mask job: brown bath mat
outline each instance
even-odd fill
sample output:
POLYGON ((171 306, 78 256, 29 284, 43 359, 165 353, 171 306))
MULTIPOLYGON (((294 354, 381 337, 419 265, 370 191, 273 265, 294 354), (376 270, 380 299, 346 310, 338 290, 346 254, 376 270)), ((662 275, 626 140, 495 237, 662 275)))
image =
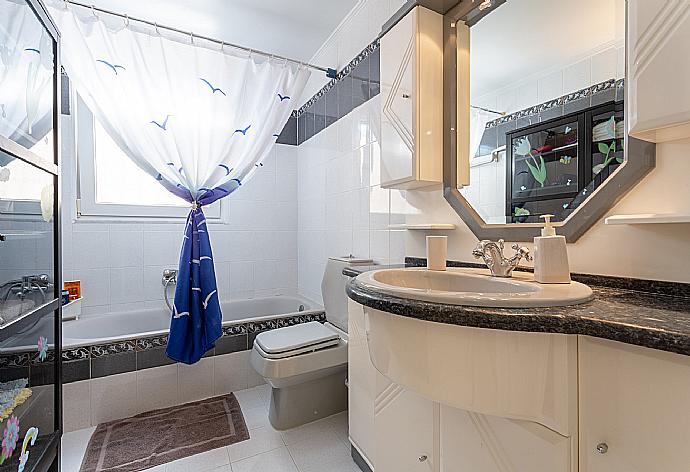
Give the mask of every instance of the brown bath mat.
POLYGON ((100 424, 90 439, 80 472, 134 472, 249 439, 249 434, 238 402, 233 394, 229 394, 186 404, 139 414, 133 417, 100 424))

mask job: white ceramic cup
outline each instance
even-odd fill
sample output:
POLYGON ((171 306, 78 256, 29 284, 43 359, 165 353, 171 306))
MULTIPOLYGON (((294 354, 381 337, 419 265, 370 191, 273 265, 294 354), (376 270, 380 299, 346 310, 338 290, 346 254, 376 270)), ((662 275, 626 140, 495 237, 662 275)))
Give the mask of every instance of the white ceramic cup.
POLYGON ((446 271, 447 250, 447 236, 426 236, 427 260, 427 270, 446 271))

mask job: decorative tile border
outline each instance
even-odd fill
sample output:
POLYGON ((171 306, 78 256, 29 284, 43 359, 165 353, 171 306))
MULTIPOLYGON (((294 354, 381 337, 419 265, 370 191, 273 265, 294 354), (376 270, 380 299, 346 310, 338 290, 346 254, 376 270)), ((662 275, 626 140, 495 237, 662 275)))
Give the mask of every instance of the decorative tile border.
MULTIPOLYGON (((66 383, 114 374, 171 364, 173 363, 165 354, 168 334, 131 339, 111 343, 79 347, 63 350, 62 357, 65 376, 63 380, 66 383), (98 369, 93 368, 98 362, 98 369)), ((253 340, 259 333, 281 327, 296 325, 312 321, 325 322, 327 318, 324 311, 312 313, 302 313, 249 322, 239 322, 222 326, 223 333, 217 344, 218 353, 213 350, 206 354, 206 357, 253 349, 253 340)), ((0 369, 5 364, 11 367, 19 367, 28 366, 31 360, 31 353, 21 353, 6 359, 0 356, 0 369)))
POLYGON ((337 74, 335 79, 332 79, 325 85, 299 109, 292 112, 292 117, 297 118, 304 113, 318 100, 325 95, 340 81, 354 70, 356 66, 380 47, 380 40, 377 39, 371 43, 353 59, 340 71, 337 74))
POLYGON ((613 89, 617 92, 624 89, 624 79, 610 79, 608 80, 591 86, 570 94, 527 108, 496 119, 487 123, 486 128, 488 129, 523 118, 539 114, 552 108, 560 107, 580 99, 589 97, 609 89, 613 89))

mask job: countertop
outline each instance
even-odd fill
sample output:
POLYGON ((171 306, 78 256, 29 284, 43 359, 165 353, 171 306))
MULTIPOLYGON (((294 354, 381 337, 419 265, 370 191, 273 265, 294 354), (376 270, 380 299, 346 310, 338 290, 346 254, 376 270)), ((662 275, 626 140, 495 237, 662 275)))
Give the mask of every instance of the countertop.
MULTIPOLYGON (((690 356, 690 284, 675 283, 613 277, 573 274, 573 279, 588 284, 594 291, 595 299, 585 304, 564 307, 517 309, 461 306, 422 301, 397 297, 366 289, 358 284, 355 277, 348 283, 347 292, 349 297, 362 305, 382 311, 427 321, 473 327, 519 331, 586 335, 690 356)), ((353 277, 367 271, 389 268, 418 267, 425 265, 423 260, 407 258, 407 264, 383 266, 361 266, 344 269, 343 274, 353 277)), ((474 264, 448 262, 450 266, 478 267, 474 264)))

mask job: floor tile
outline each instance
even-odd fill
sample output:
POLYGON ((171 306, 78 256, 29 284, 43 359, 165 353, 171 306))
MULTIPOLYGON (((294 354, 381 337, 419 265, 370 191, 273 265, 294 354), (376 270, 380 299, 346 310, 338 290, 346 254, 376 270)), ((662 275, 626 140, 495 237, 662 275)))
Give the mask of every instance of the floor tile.
POLYGON ((230 462, 227 447, 215 449, 191 456, 166 464, 166 472, 204 472, 211 471, 219 467, 227 466, 230 462))
POLYGON ((276 449, 284 446, 280 433, 268 426, 250 430, 250 439, 228 446, 231 461, 233 462, 276 449))
POLYGON ((331 425, 326 420, 320 420, 299 427, 287 430, 281 432, 285 444, 289 446, 301 442, 319 438, 324 434, 329 434, 336 435, 331 425))
POLYGON ((318 436, 314 436, 307 439, 288 446, 288 449, 300 472, 337 471, 351 463, 350 452, 333 431, 324 430, 318 436))
POLYGON ((248 429, 254 429, 267 426, 270 426, 268 415, 268 409, 262 406, 254 408, 241 409, 248 429))
POLYGON ((234 392, 243 410, 263 406, 267 406, 268 402, 268 396, 270 393, 270 387, 266 384, 264 385, 249 389, 236 392, 234 392))
POLYGON ((298 472, 298 471, 286 447, 282 447, 272 451, 261 454, 236 462, 232 462, 232 472, 298 472))
POLYGON ((78 472, 90 438, 96 428, 94 427, 87 428, 63 434, 61 446, 61 468, 62 472, 78 472))

